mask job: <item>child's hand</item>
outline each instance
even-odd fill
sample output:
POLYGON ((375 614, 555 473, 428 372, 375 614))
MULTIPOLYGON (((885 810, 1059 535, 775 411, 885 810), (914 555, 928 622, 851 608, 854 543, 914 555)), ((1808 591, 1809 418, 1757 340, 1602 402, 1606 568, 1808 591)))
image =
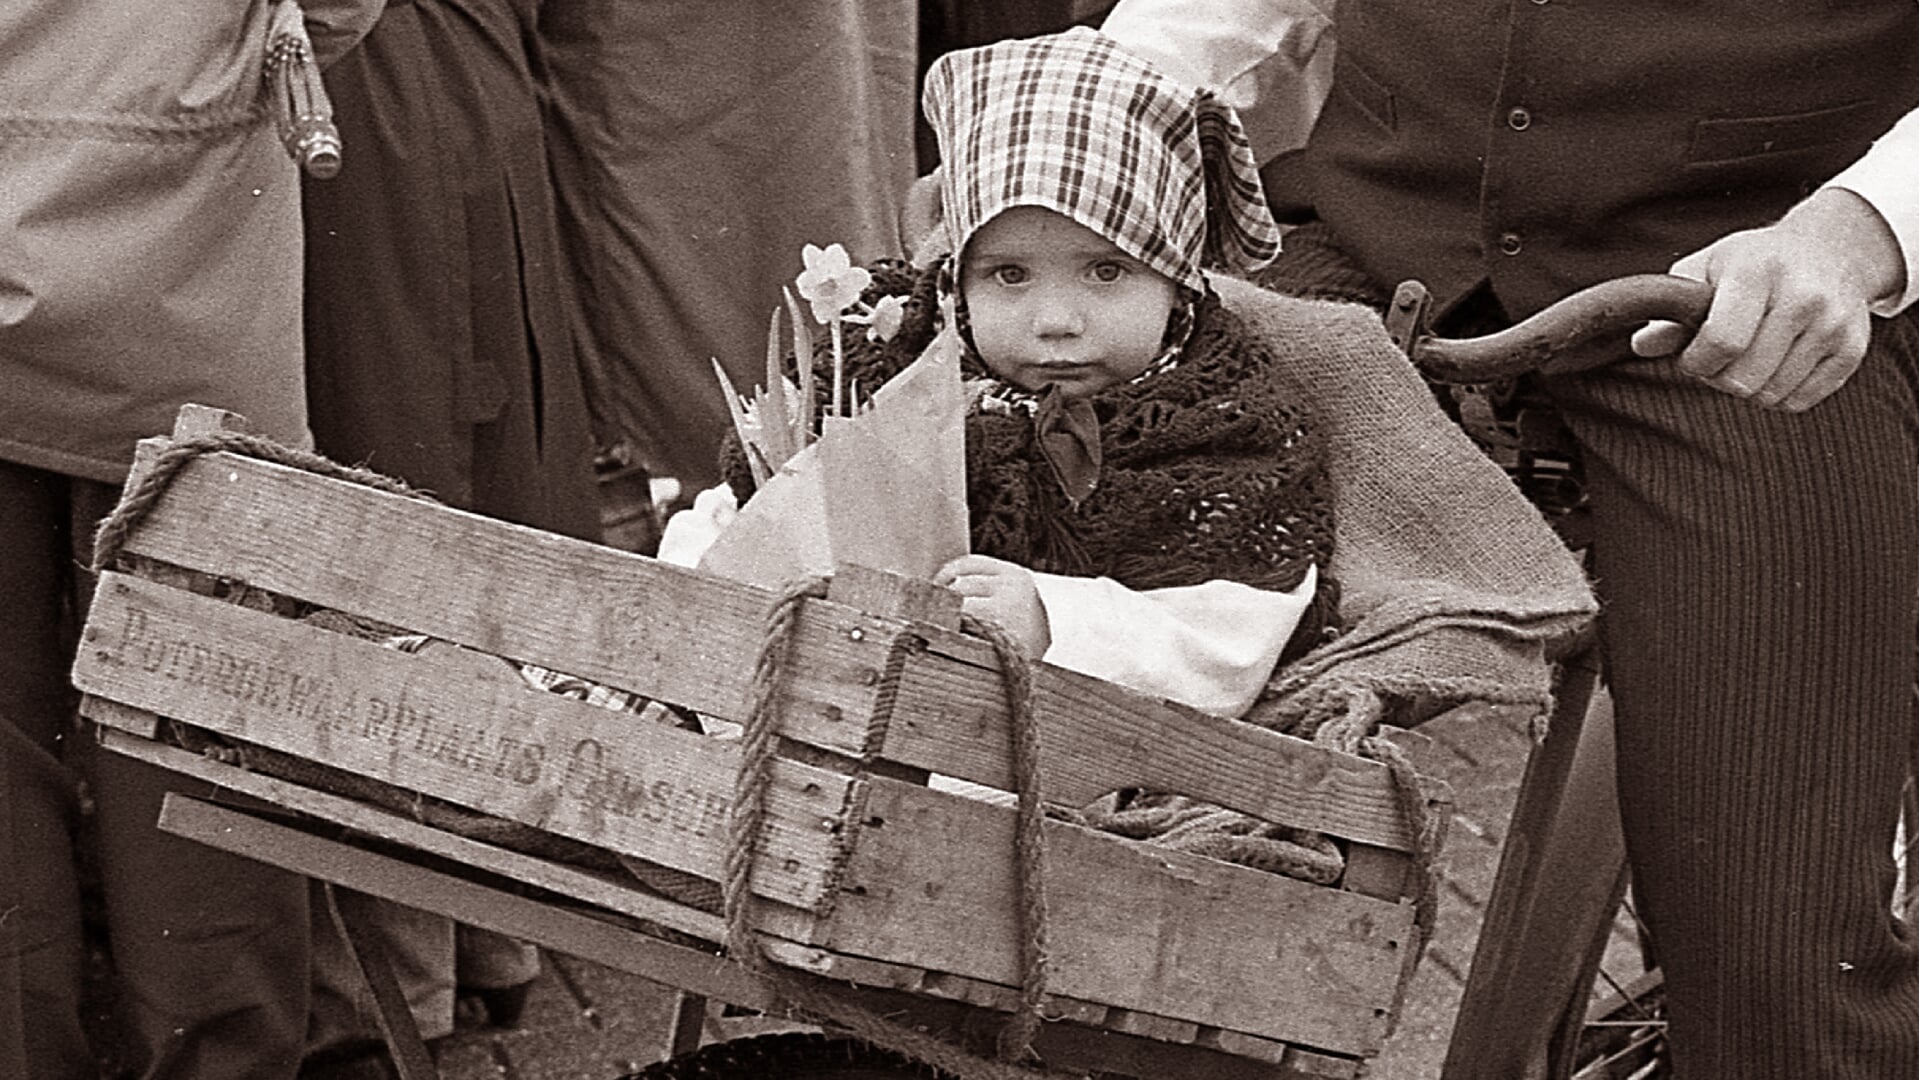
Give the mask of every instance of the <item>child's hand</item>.
POLYGON ((1049 648, 1051 641, 1049 621, 1032 572, 1016 564, 980 555, 968 555, 954 559, 941 568, 933 580, 962 596, 962 611, 966 614, 991 621, 1003 628, 1017 641, 1028 658, 1039 659, 1049 648))

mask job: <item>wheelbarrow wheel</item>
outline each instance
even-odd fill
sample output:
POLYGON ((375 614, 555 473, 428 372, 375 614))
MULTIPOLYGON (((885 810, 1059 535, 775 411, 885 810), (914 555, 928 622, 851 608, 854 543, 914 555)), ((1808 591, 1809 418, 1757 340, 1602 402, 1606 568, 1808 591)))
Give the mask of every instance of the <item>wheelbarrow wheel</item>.
POLYGON ((1671 1075, 1665 1044, 1665 1015, 1662 973, 1654 968, 1625 983, 1612 982, 1607 993, 1594 1002, 1580 1036, 1570 1080, 1663 1080, 1671 1075))
POLYGON ((897 1054, 845 1037, 809 1032, 787 1032, 712 1043, 693 1052, 664 1060, 622 1080, 942 1080, 946 1074, 897 1054))

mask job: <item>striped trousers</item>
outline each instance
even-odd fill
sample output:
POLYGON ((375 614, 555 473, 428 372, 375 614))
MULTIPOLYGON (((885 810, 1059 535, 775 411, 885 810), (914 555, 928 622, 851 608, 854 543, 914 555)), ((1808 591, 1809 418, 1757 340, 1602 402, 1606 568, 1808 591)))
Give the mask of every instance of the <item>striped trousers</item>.
MULTIPOLYGON (((1859 372, 1831 398, 1804 414, 1772 413, 1699 384, 1664 361, 1629 360, 1594 372, 1535 382, 1572 432, 1584 463, 1605 654, 1616 707, 1618 785, 1635 893, 1667 980, 1671 1052, 1678 1080, 1909 1080, 1919 1076, 1919 946, 1890 912, 1899 795, 1915 755, 1915 629, 1919 624, 1919 328, 1910 315, 1875 322, 1873 345, 1859 372)), ((1381 284, 1364 280, 1317 226, 1295 232, 1265 283, 1284 292, 1382 301, 1381 284)))

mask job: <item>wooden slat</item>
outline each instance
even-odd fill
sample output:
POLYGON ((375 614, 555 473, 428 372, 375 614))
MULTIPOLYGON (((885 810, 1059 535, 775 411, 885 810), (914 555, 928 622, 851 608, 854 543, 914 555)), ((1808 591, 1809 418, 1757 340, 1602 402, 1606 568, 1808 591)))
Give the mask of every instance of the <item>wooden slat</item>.
MULTIPOLYGON (((1382 1044, 1412 938, 1412 908, 1051 822, 1046 826, 1049 988, 1062 995, 1232 1029, 1343 1054, 1372 1055, 1382 1044)), ((816 943, 825 948, 1014 986, 1018 972, 1012 862, 1013 810, 875 777, 870 782, 865 820, 836 907, 816 943)))
POLYGON ((1282 1060, 1283 1076, 1290 1080, 1356 1080, 1361 1074, 1361 1063, 1349 1057, 1339 1055, 1323 1054, 1296 1047, 1289 1047, 1282 1060))
POLYGON ((464 837, 359 802, 232 766, 168 745, 137 738, 117 730, 103 731, 100 742, 106 749, 252 796, 259 800, 512 879, 713 942, 723 939, 724 921, 713 915, 587 872, 464 837))
MULTIPOLYGON (((1046 666, 1035 679, 1034 708, 1043 733, 1042 788, 1049 800, 1080 806, 1110 792, 1131 786, 1186 794, 1265 819, 1404 851, 1412 847, 1385 769, 1378 763, 1316 746, 1250 725, 1160 701, 1141 709, 1143 698, 1108 682, 1046 666)), ((888 755, 1003 790, 1012 786, 1007 727, 996 674, 978 642, 935 635, 928 659, 907 664, 887 744, 888 755), (949 656, 967 663, 939 662, 949 656)), ((1450 799, 1443 783, 1427 784, 1428 799, 1450 799)))
MULTIPOLYGON (((216 453, 189 464, 133 537, 127 550, 396 625, 494 654, 531 662, 720 716, 736 717, 746 696, 770 594, 630 554, 238 456, 216 453)), ((1404 851, 1410 845, 1383 766, 1134 695, 1098 681, 1044 667, 1037 675, 1037 703, 1050 749, 1043 768, 1049 798, 1076 804, 1130 784, 1177 791, 1263 817, 1404 851)), ((903 763, 998 786, 1009 776, 1005 710, 990 651, 982 642, 925 628, 933 647, 908 663, 886 756, 903 763)), ((803 614, 782 734, 847 753, 859 750, 891 641, 910 624, 819 601, 803 614)))
POLYGON ((114 730, 139 736, 143 739, 153 739, 157 733, 160 717, 150 711, 90 695, 82 695, 79 711, 85 717, 114 730))
MULTIPOLYGON (((163 804, 161 826, 167 831, 293 871, 528 940, 549 948, 709 997, 778 1015, 786 1008, 772 987, 733 962, 583 914, 561 909, 450 874, 312 835, 232 809, 171 793, 163 804)), ((1203 1076, 1211 1080, 1291 1080, 1284 1068, 1196 1046, 1178 1046, 1073 1024, 1043 1025, 1033 1044, 1043 1060, 1056 1067, 1145 1077, 1203 1076)), ((975 1052, 990 1052, 997 1020, 982 1027, 966 1005, 881 989, 842 988, 847 1000, 946 1038, 975 1033, 975 1052)))
POLYGON ((1340 880, 1341 887, 1347 890, 1383 899, 1395 900, 1409 896, 1417 884, 1412 877, 1412 860, 1407 854, 1370 845, 1354 843, 1347 846, 1345 869, 1340 880))
POLYGON ((374 1019, 390 1055, 397 1080, 441 1080, 438 1068, 422 1037, 410 1006, 395 974, 386 943, 386 935, 376 928, 380 915, 375 899, 353 890, 339 888, 329 883, 324 891, 324 903, 347 954, 363 976, 374 1003, 374 1019))
POLYGON ((1232 1054, 1277 1065, 1283 1063, 1286 1051, 1290 1048, 1285 1043, 1231 1031, 1208 1025, 1200 1025, 1195 1033, 1194 1044, 1220 1050, 1232 1054))
MULTIPOLYGON (((738 746, 533 689, 499 659, 443 645, 412 654, 121 575, 104 575, 73 677, 81 690, 271 748, 711 879, 722 876, 728 813, 739 762, 738 746)), ((825 899, 840 851, 839 822, 855 800, 855 781, 840 774, 779 760, 773 772, 762 858, 753 873, 754 892, 809 909, 825 899)))
POLYGON ((1167 1042, 1190 1043, 1196 1041, 1198 1025, 1191 1021, 1178 1020, 1149 1013, 1126 1009, 1116 1009, 1109 1012, 1105 1025, 1114 1030, 1167 1042))
MULTIPOLYGON (((1022 996, 1016 988, 961 976, 872 959, 845 955, 789 941, 766 939, 761 943, 767 956, 788 967, 857 985, 909 991, 1011 1013, 1019 1004, 1022 996)), ((1049 995, 1043 999, 1042 1012, 1050 1022, 1064 1021, 1094 1026, 1103 1025, 1112 1010, 1098 1003, 1049 995)))
POLYGON ((253 816, 245 812, 176 793, 165 795, 158 825, 165 831, 285 869, 532 942, 677 987, 747 1007, 776 1010, 782 1007, 779 999, 759 978, 719 956, 663 940, 603 918, 565 909, 253 816))

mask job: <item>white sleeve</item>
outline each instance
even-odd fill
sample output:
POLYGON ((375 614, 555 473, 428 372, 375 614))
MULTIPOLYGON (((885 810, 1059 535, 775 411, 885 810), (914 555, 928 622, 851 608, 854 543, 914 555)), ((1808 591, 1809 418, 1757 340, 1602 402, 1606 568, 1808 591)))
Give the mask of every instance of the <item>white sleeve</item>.
POLYGON ((1872 205, 1889 225, 1901 249, 1905 268, 1905 287, 1902 293, 1873 304, 1872 313, 1883 316, 1896 315, 1919 299, 1919 109, 1907 114, 1872 146, 1864 156, 1824 185, 1852 191, 1872 205))
POLYGON ((1334 49, 1331 28, 1335 0, 1121 0, 1103 21, 1101 31, 1183 83, 1210 88, 1239 113, 1260 162, 1304 145, 1331 83, 1334 49))
POLYGON ((1281 652, 1314 594, 1317 574, 1311 569, 1300 585, 1290 592, 1267 591, 1220 579, 1193 586, 1135 591, 1109 579, 1034 574, 1051 628, 1052 642, 1044 661, 1225 717, 1242 715, 1266 684, 1281 652))

